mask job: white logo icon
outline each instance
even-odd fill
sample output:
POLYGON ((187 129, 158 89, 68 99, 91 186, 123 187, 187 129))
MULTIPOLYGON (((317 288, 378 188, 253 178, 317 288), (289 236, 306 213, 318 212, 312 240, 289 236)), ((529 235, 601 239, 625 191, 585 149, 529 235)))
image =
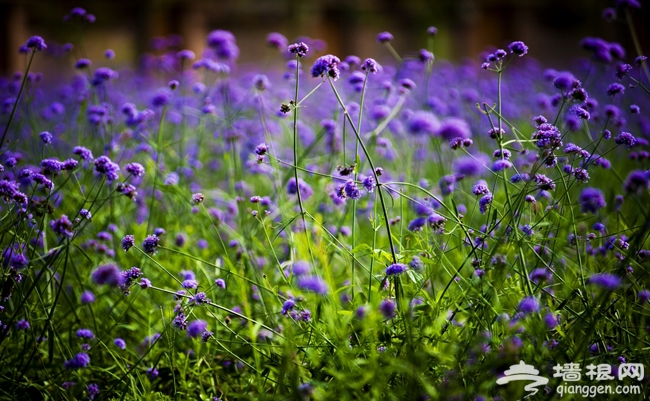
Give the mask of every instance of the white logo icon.
POLYGON ((527 365, 524 361, 520 361, 519 365, 512 365, 509 370, 504 371, 505 376, 497 379, 496 384, 502 385, 514 381, 531 381, 533 382, 528 384, 523 388, 530 393, 523 398, 527 398, 534 395, 539 391, 537 387, 548 384, 549 379, 544 377, 538 376, 539 372, 536 368, 531 365, 527 365))

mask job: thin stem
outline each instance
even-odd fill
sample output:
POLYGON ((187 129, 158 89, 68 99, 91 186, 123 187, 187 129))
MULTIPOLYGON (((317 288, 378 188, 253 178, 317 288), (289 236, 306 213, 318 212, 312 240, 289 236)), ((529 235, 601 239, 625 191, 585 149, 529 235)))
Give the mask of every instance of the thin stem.
POLYGON ((157 183, 158 172, 161 160, 162 152, 162 134, 164 118, 166 113, 167 108, 165 106, 162 111, 157 135, 157 140, 156 157, 154 169, 154 175, 153 190, 150 201, 149 208, 149 215, 147 220, 147 224, 146 233, 149 233, 152 221, 153 213, 153 208, 155 199, 157 183))
MULTIPOLYGON (((294 167, 294 177, 295 181, 297 198, 298 202, 305 235, 307 238, 307 245, 312 265, 314 265, 314 257, 312 253, 311 246, 309 239, 309 235, 306 223, 305 214, 299 183, 298 169, 294 167)), ((298 134, 297 130, 298 114, 298 107, 296 103, 293 109, 293 148, 294 166, 298 166, 298 134)), ((296 55, 295 86, 294 102, 296 102, 298 98, 299 78, 299 56, 296 55)))
MULTIPOLYGON (((625 10, 627 23, 631 34, 634 46, 638 56, 643 55, 639 40, 635 30, 631 14, 629 8, 626 7, 625 10)), ((642 68, 647 79, 650 83, 650 72, 646 63, 644 61, 642 64, 642 68)))
POLYGON ((381 204, 387 231, 393 263, 397 263, 397 258, 395 253, 393 240, 391 232, 390 225, 381 185, 377 172, 371 157, 366 147, 360 137, 359 131, 357 129, 354 125, 348 112, 343 102, 330 77, 328 77, 329 83, 341 107, 343 108, 345 117, 349 122, 366 157, 367 158, 372 170, 381 204))
POLYGON ((25 71, 21 85, 17 96, 15 101, 8 121, 3 133, 2 139, 0 141, 0 148, 4 142, 7 134, 13 118, 27 79, 28 73, 30 69, 36 50, 34 49, 32 53, 25 71))

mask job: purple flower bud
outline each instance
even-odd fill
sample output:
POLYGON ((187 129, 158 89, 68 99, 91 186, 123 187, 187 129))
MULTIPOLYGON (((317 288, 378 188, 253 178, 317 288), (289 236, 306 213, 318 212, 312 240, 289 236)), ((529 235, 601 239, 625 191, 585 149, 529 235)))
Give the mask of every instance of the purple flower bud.
POLYGON ((387 32, 382 32, 377 35, 377 41, 381 43, 385 43, 389 42, 393 40, 393 36, 391 33, 387 32))

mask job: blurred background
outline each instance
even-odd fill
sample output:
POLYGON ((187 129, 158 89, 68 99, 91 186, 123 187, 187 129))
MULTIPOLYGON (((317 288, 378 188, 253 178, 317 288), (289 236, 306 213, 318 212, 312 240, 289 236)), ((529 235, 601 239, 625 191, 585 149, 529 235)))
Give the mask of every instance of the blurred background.
MULTIPOLYGON (((478 62, 481 52, 494 47, 504 47, 513 40, 523 40, 530 48, 529 54, 547 66, 566 69, 576 58, 589 56, 578 44, 584 36, 599 36, 608 41, 620 42, 628 51, 629 62, 636 56, 624 15, 613 22, 606 22, 601 16, 604 7, 613 7, 613 0, 271 0, 95 0, 91 1, 37 0, 0 0, 0 74, 5 75, 24 69, 25 56, 18 54, 18 48, 32 35, 41 35, 50 47, 49 53, 55 56, 63 44, 70 42, 76 47, 73 53, 56 62, 38 56, 34 71, 44 72, 62 62, 72 64, 75 58, 88 57, 101 66, 105 49, 113 49, 117 56, 110 64, 113 68, 137 65, 145 52, 156 53, 152 48, 152 38, 178 34, 171 38, 177 48, 193 50, 200 57, 208 33, 216 28, 234 32, 241 52, 239 64, 271 59, 278 63, 283 61, 265 44, 268 32, 280 32, 291 41, 300 36, 324 40, 327 46, 323 51, 343 57, 351 54, 383 60, 390 58, 387 50, 376 42, 377 32, 390 31, 395 37, 393 45, 400 54, 408 56, 427 46, 426 28, 436 26, 439 32, 435 39, 434 52, 437 58, 458 61, 469 58, 478 62), (62 21, 72 7, 82 7, 96 16, 96 22, 82 27, 62 21)), ((649 54, 650 4, 641 0, 645 8, 633 11, 633 19, 643 49, 649 54)))

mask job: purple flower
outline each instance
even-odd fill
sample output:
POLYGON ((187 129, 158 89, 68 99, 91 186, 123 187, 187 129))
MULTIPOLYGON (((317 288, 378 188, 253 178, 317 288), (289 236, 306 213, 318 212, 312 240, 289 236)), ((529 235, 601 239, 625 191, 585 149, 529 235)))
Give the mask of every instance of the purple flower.
POLYGON ((573 87, 576 81, 572 74, 568 72, 562 72, 557 75, 553 81, 553 85, 557 88, 563 91, 567 91, 573 87))
POLYGON ((321 56, 316 60, 311 69, 311 74, 313 78, 321 77, 326 75, 336 80, 339 78, 340 74, 338 67, 340 60, 339 58, 330 54, 330 55, 321 56))
POLYGON ((500 160, 495 161, 492 166, 492 170, 495 172, 499 172, 509 168, 512 168, 512 163, 509 161, 504 159, 500 159, 500 160))
POLYGON ((383 299, 379 305, 379 309, 383 316, 387 319, 389 319, 395 316, 396 312, 396 306, 394 302, 392 300, 388 299, 383 299))
POLYGON ((640 290, 637 294, 637 297, 638 301, 641 305, 645 305, 650 299, 650 291, 643 289, 644 290, 640 290))
POLYGON ((294 262, 292 266, 292 271, 293 275, 298 276, 303 276, 309 274, 311 270, 310 264, 306 261, 299 260, 299 261, 294 262))
POLYGON ((540 303, 539 302, 536 298, 532 297, 526 297, 521 300, 521 301, 519 305, 519 310, 525 315, 537 312, 541 309, 540 303))
POLYGON ((187 279, 182 282, 182 287, 186 289, 194 289, 198 287, 198 283, 196 280, 192 279, 187 279))
POLYGON ((76 146, 73 150, 73 154, 80 156, 81 159, 86 160, 92 160, 93 158, 92 152, 88 149, 84 147, 80 146, 76 146))
POLYGON ((118 171, 119 173, 120 168, 117 164, 113 163, 107 156, 101 156, 94 160, 95 171, 101 175, 105 175, 106 178, 109 183, 119 178, 118 171))
POLYGON ((444 217, 434 212, 430 214, 427 218, 427 223, 431 228, 434 232, 441 233, 443 233, 446 220, 444 217))
POLYGON ((151 367, 147 369, 147 375, 149 379, 150 380, 154 380, 159 375, 159 371, 153 367, 151 367))
POLYGON ((626 88, 622 85, 618 83, 613 83, 608 86, 607 91, 607 95, 611 96, 615 96, 617 94, 623 94, 625 89, 626 88))
POLYGON ((82 59, 77 60, 75 64, 75 68, 78 69, 84 69, 89 67, 92 63, 92 61, 88 59, 84 58, 80 58, 82 59))
POLYGON ((64 369, 75 370, 87 367, 90 362, 90 357, 85 353, 78 353, 72 359, 64 361, 64 369))
POLYGON ((99 266, 91 275, 92 280, 97 284, 102 285, 118 286, 118 285, 122 284, 122 277, 121 272, 118 267, 112 264, 108 264, 99 266))
POLYGON ((95 297, 93 293, 91 291, 87 290, 81 294, 80 301, 83 304, 87 304, 91 303, 95 301, 95 297))
POLYGON ((216 279, 215 282, 216 285, 221 288, 224 289, 226 288, 226 284, 224 280, 222 279, 216 279))
POLYGON ((515 41, 508 45, 508 50, 509 48, 510 53, 517 55, 520 57, 528 53, 528 46, 525 45, 524 42, 520 41, 515 41))
POLYGON ((118 76, 117 72, 107 67, 101 67, 96 69, 91 82, 93 86, 99 86, 103 84, 112 79, 116 79, 118 76))
POLYGON ((405 89, 411 90, 415 88, 417 86, 416 85, 412 80, 407 78, 403 78, 398 81, 399 86, 405 89))
POLYGON ((214 30, 207 36, 207 45, 214 50, 217 57, 221 59, 232 61, 236 60, 239 55, 239 49, 236 44, 235 37, 231 32, 223 30, 214 30))
POLYGON ((624 184, 624 188, 626 192, 639 194, 648 189, 649 183, 648 175, 640 170, 633 170, 628 176, 624 184))
POLYGON ((291 178, 287 184, 287 193, 291 195, 297 194, 298 187, 299 188, 301 196, 303 200, 307 199, 312 196, 313 192, 312 188, 300 178, 298 180, 298 184, 297 186, 295 178, 291 178))
POLYGON ((293 310, 295 306, 295 301, 292 299, 287 299, 283 304, 281 314, 284 315, 293 310))
POLYGON ((135 240, 134 235, 126 235, 122 240, 122 247, 125 252, 127 252, 130 248, 134 246, 135 242, 135 240))
POLYGON ((188 329, 187 327, 188 333, 187 332, 189 338, 190 337, 195 338, 199 336, 206 330, 207 326, 207 322, 203 320, 194 320, 188 324, 188 329))
POLYGON ((492 203, 493 199, 492 193, 488 193, 483 196, 479 201, 479 209, 481 213, 481 214, 485 214, 487 212, 488 206, 492 203))
POLYGON ((534 230, 533 229, 530 225, 527 224, 520 227, 520 228, 523 233, 528 236, 532 236, 534 234, 534 230))
POLYGON ((626 145, 628 149, 634 146, 636 142, 636 141, 635 137, 631 134, 627 132, 621 132, 621 134, 617 135, 614 139, 615 143, 621 145, 626 145))
POLYGON ((87 329, 78 329, 76 333, 76 337, 81 338, 89 339, 93 339, 94 337, 94 335, 91 330, 87 329))
POLYGON ((145 170, 143 166, 141 164, 137 163, 127 163, 129 164, 125 165, 125 170, 130 174, 135 177, 140 177, 144 175, 145 174, 145 170))
POLYGON ((52 158, 48 158, 42 160, 40 164, 42 171, 43 175, 52 175, 57 173, 64 169, 63 163, 57 159, 52 158))
POLYGON ((33 36, 25 43, 25 47, 34 49, 34 51, 41 51, 47 49, 47 46, 43 38, 39 36, 33 36))
POLYGON ((123 350, 126 348, 126 344, 124 340, 120 338, 117 338, 113 341, 114 345, 123 350))
POLYGON ((287 46, 288 42, 287 38, 283 35, 279 33, 275 32, 274 32, 267 34, 267 42, 270 46, 275 48, 279 50, 284 50, 287 46))
POLYGON ((288 46, 288 52, 297 55, 297 57, 302 57, 306 56, 306 55, 309 50, 308 46, 303 42, 299 42, 288 46))
POLYGON ((386 271, 386 275, 389 276, 395 275, 399 275, 407 270, 407 265, 399 263, 395 263, 387 267, 386 271))
POLYGON ((317 276, 303 276, 298 279, 298 287, 302 289, 302 290, 314 292, 320 295, 325 295, 329 291, 329 287, 327 283, 321 278, 317 276))
POLYGON ((51 144, 52 142, 52 134, 46 131, 39 133, 39 136, 45 145, 46 144, 51 144))
POLYGON ((554 329, 557 325, 558 324, 558 320, 556 316, 552 313, 551 314, 550 312, 545 315, 543 319, 545 324, 550 330, 554 329))
POLYGON ((377 35, 377 41, 381 43, 385 43, 389 42, 393 40, 393 36, 391 33, 387 32, 382 32, 377 35))
POLYGON ((621 286, 621 278, 612 274, 606 273, 596 273, 589 277, 588 282, 590 284, 592 284, 607 290, 613 291, 614 290, 621 286))
POLYGON ((204 292, 199 292, 195 295, 189 298, 189 302, 190 304, 194 304, 198 306, 205 304, 212 302, 211 301, 204 292))
POLYGON ((583 189, 579 197, 579 201, 581 206, 581 211, 586 214, 587 212, 595 214, 602 208, 606 206, 606 202, 603 193, 599 189, 590 187, 583 189))
POLYGON ((418 56, 419 60, 423 63, 432 62, 434 61, 434 54, 429 51, 425 49, 420 49, 418 56))
POLYGON ((22 320, 17 321, 15 325, 17 331, 18 330, 26 330, 30 328, 31 327, 29 322, 26 320, 22 319, 22 320))
POLYGON ((423 229, 426 224, 426 217, 419 217, 409 222, 409 223, 407 227, 408 230, 413 232, 420 231, 423 229))
POLYGON ((381 72, 382 68, 375 60, 371 58, 368 58, 364 60, 363 64, 361 64, 361 69, 370 73, 375 74, 379 72, 381 72))
POLYGON ((362 180, 362 185, 367 192, 371 193, 374 191, 375 185, 375 181, 373 176, 368 176, 362 180))
POLYGON ((92 383, 88 385, 86 389, 88 396, 89 399, 92 400, 99 394, 99 386, 96 384, 92 383))
POLYGON ((588 111, 581 107, 578 107, 574 109, 574 110, 577 116, 585 120, 590 120, 590 115, 588 111))
POLYGON ((66 215, 62 215, 59 219, 54 220, 49 223, 53 231, 58 235, 62 237, 72 238, 74 234, 73 227, 72 223, 66 215))
POLYGON ((407 123, 409 133, 417 136, 422 135, 435 135, 439 132, 441 125, 437 117, 431 113, 426 111, 418 110, 412 114, 407 123))
POLYGON ((454 117, 450 117, 441 122, 435 135, 449 141, 453 140, 455 138, 460 138, 464 139, 469 138, 472 136, 470 128, 468 123, 463 119, 454 117))
POLYGON ((641 5, 639 1, 637 0, 615 0, 615 4, 617 7, 624 8, 633 8, 640 9, 641 5))
POLYGON ((353 180, 349 180, 345 183, 344 188, 344 190, 347 197, 351 199, 356 200, 361 198, 361 193, 356 184, 353 180))
POLYGON ((489 159, 486 155, 482 154, 471 156, 462 156, 454 160, 452 166, 452 170, 457 174, 467 177, 481 175, 484 170, 485 172, 485 165, 489 163, 489 159))
POLYGON ((176 58, 180 60, 191 60, 195 59, 195 54, 193 51, 185 49, 180 51, 176 54, 176 58))
POLYGON ((142 246, 145 253, 152 255, 156 253, 157 252, 157 248, 159 244, 159 237, 155 235, 148 235, 143 242, 142 246))

